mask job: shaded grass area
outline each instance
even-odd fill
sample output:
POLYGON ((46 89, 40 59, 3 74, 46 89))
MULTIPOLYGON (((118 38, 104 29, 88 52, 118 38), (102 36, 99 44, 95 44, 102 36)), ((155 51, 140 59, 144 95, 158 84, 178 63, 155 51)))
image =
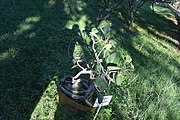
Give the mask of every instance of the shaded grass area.
MULTIPOLYGON (((64 76, 65 74, 69 74, 69 70, 71 66, 71 58, 66 54, 70 54, 72 57, 73 43, 70 49, 67 53, 67 49, 71 41, 75 42, 79 40, 79 35, 77 34, 78 30, 69 30, 65 28, 66 21, 68 20, 68 15, 65 14, 64 9, 64 4, 60 1, 53 2, 40 0, 36 1, 20 1, 16 0, 12 4, 10 0, 2 0, 0 8, 1 12, 0 19, 0 53, 1 57, 0 64, 0 71, 1 87, 0 91, 1 95, 0 110, 0 119, 30 119, 31 115, 40 99, 54 75, 59 74, 57 75, 64 76)), ((55 99, 55 94, 53 93, 53 96, 48 96, 52 93, 48 93, 47 95, 50 101, 47 105, 48 109, 44 108, 40 108, 40 113, 34 113, 38 116, 41 112, 45 115, 50 114, 48 111, 50 107, 55 107, 54 101, 55 99)))
MULTIPOLYGON (((72 74, 70 69, 73 64, 72 61, 73 51, 75 43, 79 42, 82 46, 86 54, 88 50, 84 43, 88 44, 86 40, 88 33, 92 27, 97 25, 97 19, 99 7, 102 7, 101 3, 93 4, 95 1, 44 0, 23 1, 13 0, 1 0, 0 3, 0 84, 0 119, 58 119, 62 120, 75 119, 81 120, 93 118, 94 113, 78 113, 70 111, 62 105, 56 105, 56 99, 57 93, 55 81, 68 74, 72 74)), ((166 8, 156 7, 156 13, 153 17, 150 7, 146 5, 137 16, 134 33, 128 32, 127 21, 127 12, 121 9, 121 13, 113 13, 110 19, 112 23, 112 31, 118 44, 116 49, 121 53, 131 55, 136 69, 134 73, 130 73, 124 76, 124 81, 121 86, 112 86, 113 100, 110 106, 103 108, 98 116, 98 119, 109 119, 113 120, 122 119, 173 119, 175 120, 180 119, 180 92, 180 70, 180 55, 176 50, 178 46, 175 41, 174 35, 169 34, 169 32, 175 34, 176 30, 172 21, 168 19, 170 14, 171 18, 174 16, 170 10, 166 8), (162 32, 165 37, 159 37, 162 32)))

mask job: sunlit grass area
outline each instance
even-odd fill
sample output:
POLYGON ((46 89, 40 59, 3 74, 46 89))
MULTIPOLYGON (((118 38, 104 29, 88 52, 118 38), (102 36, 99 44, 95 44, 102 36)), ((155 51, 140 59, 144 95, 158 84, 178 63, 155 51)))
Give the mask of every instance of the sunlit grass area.
MULTIPOLYGON (((93 119, 95 113, 86 113, 71 111, 62 104, 57 104, 57 94, 56 81, 69 74, 72 74, 76 71, 72 71, 74 50, 77 42, 81 47, 86 57, 90 56, 88 49, 89 41, 88 36, 91 28, 97 26, 98 14, 99 9, 102 5, 100 2, 87 0, 78 1, 74 0, 32 0, 34 1, 25 0, 21 1, 17 0, 1 0, 0 3, 0 119, 4 120, 8 119, 29 120, 39 119, 80 120, 89 120, 93 119)), ((171 10, 167 8, 156 6, 154 15, 150 6, 147 4, 136 13, 135 26, 134 32, 128 31, 127 14, 127 10, 120 9, 121 12, 113 12, 109 20, 112 24, 113 39, 117 42, 116 48, 118 53, 123 54, 127 54, 132 57, 135 68, 134 72, 123 75, 116 79, 122 79, 121 85, 112 85, 110 94, 113 94, 112 101, 109 106, 102 108, 97 118, 99 120, 118 120, 122 119, 127 120, 135 119, 142 120, 150 119, 159 120, 180 120, 180 54, 178 50, 179 45, 178 41, 178 35, 175 24, 175 17, 171 10)))

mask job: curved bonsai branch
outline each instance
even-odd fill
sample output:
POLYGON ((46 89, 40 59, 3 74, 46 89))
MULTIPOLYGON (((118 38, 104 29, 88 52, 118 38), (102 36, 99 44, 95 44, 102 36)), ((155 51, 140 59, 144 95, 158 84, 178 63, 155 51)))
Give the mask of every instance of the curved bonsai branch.
POLYGON ((83 61, 81 60, 77 60, 77 66, 83 70, 84 69, 86 68, 84 68, 78 63, 83 61))
POLYGON ((96 42, 94 37, 91 33, 90 35, 91 35, 92 42, 93 40, 92 49, 93 51, 96 59, 97 61, 98 57, 97 52, 95 48, 95 44, 99 43, 97 42, 96 42))
POLYGON ((105 50, 106 46, 104 46, 101 50, 97 56, 98 60, 100 55, 100 54, 105 50))
POLYGON ((73 77, 72 83, 76 83, 77 82, 76 78, 77 79, 81 76, 79 75, 86 74, 92 75, 93 73, 93 71, 91 70, 84 69, 82 70, 77 74, 75 75, 77 76, 73 77))

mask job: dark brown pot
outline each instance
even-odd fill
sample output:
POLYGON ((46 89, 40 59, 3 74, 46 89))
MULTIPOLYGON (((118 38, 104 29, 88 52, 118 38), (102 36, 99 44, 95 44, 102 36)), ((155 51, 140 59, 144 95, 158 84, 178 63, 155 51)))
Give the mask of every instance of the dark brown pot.
MULTIPOLYGON (((59 85, 59 81, 57 84, 58 94, 58 102, 63 104, 69 107, 82 111, 87 112, 94 111, 96 108, 85 106, 81 104, 78 103, 66 95, 61 89, 59 85)), ((61 79, 65 79, 68 77, 65 77, 61 79)))

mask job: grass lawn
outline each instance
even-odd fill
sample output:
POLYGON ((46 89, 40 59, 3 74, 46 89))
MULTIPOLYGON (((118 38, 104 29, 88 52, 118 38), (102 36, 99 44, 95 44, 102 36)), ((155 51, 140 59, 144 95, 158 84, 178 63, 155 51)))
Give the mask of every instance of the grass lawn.
MULTIPOLYGON (((56 103, 57 92, 56 87, 56 81, 66 75, 72 73, 70 70, 73 64, 73 52, 76 41, 81 45, 85 53, 88 53, 87 47, 88 45, 87 35, 91 28, 97 25, 98 12, 101 4, 94 0, 71 0, 1 0, 0 3, 0 119, 4 120, 9 119, 24 120, 35 119, 83 120, 90 120, 94 117, 95 113, 83 113, 71 112, 64 106, 56 103)), ((136 14, 135 29, 133 33, 128 30, 127 23, 127 10, 121 8, 122 13, 114 12, 109 20, 112 22, 112 30, 113 36, 118 44, 116 48, 120 54, 127 54, 131 56, 135 67, 135 72, 120 76, 116 79, 123 79, 121 85, 113 85, 110 93, 114 93, 112 101, 109 106, 102 108, 98 116, 97 120, 118 120, 122 119, 127 120, 136 119, 141 120, 180 120, 180 52, 177 52, 179 45, 177 40, 179 40, 175 24, 175 17, 170 9, 156 6, 154 16, 152 13, 150 6, 146 5, 136 14)))

